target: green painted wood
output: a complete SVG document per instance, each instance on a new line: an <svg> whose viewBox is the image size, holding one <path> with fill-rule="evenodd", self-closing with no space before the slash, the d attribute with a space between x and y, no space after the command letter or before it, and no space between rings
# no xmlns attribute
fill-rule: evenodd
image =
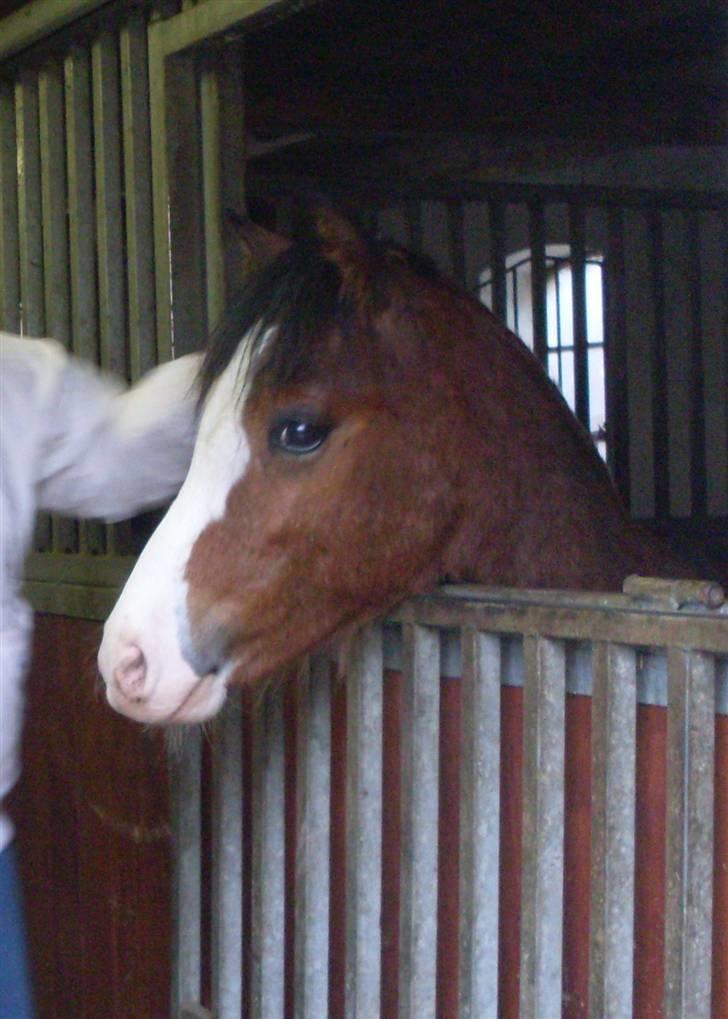
<svg viewBox="0 0 728 1019"><path fill-rule="evenodd" d="M152 207L149 96L146 23L141 16L133 16L122 28L119 35L120 59L126 242L128 339L130 379L135 380L154 365L156 344L154 254Z"/></svg>
<svg viewBox="0 0 728 1019"><path fill-rule="evenodd" d="M20 327L19 233L18 224L16 136L14 88L8 83L0 81L0 222L2 226L0 233L0 327L7 331L18 332Z"/></svg>
<svg viewBox="0 0 728 1019"><path fill-rule="evenodd" d="M109 0L33 0L0 21L0 60L24 49L61 28L109 2Z"/></svg>

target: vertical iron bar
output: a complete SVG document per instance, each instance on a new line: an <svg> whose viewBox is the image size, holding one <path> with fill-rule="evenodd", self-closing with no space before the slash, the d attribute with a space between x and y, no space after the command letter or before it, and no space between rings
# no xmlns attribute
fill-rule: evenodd
<svg viewBox="0 0 728 1019"><path fill-rule="evenodd" d="M629 449L630 441L627 360L626 316L624 230L623 212L619 207L610 206L608 210L608 241L602 281L605 289L604 314L607 443L608 459L614 480L626 507L630 505Z"/></svg>
<svg viewBox="0 0 728 1019"><path fill-rule="evenodd" d="M163 22L159 20L149 22L147 33L152 184L153 236L156 324L156 360L162 362L171 359L173 346L172 329L172 288L170 234L170 202L167 122L168 85L166 72L167 66L163 44Z"/></svg>
<svg viewBox="0 0 728 1019"><path fill-rule="evenodd" d="M422 210L420 201L415 200L411 200L405 203L404 211L407 228L408 240L408 247L417 252L423 252Z"/></svg>
<svg viewBox="0 0 728 1019"><path fill-rule="evenodd" d="M713 895L715 662L711 655L670 647L668 655L667 816L665 949L665 1019L711 1019L712 915Z"/></svg>
<svg viewBox="0 0 728 1019"><path fill-rule="evenodd" d="M655 516L663 519L669 517L670 507L669 453L668 416L666 324L665 316L663 224L660 209L652 209L647 216L650 242L650 268L651 286L654 315L654 332L652 348L652 407L653 431L654 495Z"/></svg>
<svg viewBox="0 0 728 1019"><path fill-rule="evenodd" d="M216 1019L240 1019L242 1005L243 977L242 882L243 818L241 703L238 691L230 694L216 731L213 749L212 910L212 988L213 1008Z"/></svg>
<svg viewBox="0 0 728 1019"><path fill-rule="evenodd" d="M499 878L500 818L500 753L501 647L499 638L467 628L462 631L462 708L460 830L460 1019L498 1019Z"/></svg>
<svg viewBox="0 0 728 1019"><path fill-rule="evenodd" d="M3 226L0 230L0 328L15 333L20 333L20 279L18 201L17 155L15 96L13 86L0 81L0 222Z"/></svg>
<svg viewBox="0 0 728 1019"><path fill-rule="evenodd" d="M690 354L689 404L690 410L690 464L691 516L696 517L705 517L707 508L706 444L704 376L702 309L702 262L699 211L693 210L686 213L688 240L688 276L691 326L689 346Z"/></svg>
<svg viewBox="0 0 728 1019"><path fill-rule="evenodd" d="M403 626L404 684L404 701L401 740L402 774L401 909L400 914L399 1019L435 1019L436 1007L438 863L439 722L440 688L440 649L438 632L421 626L407 624Z"/></svg>
<svg viewBox="0 0 728 1019"><path fill-rule="evenodd" d="M379 1015L381 971L382 749L383 661L382 632L379 625L366 628L357 638L351 654L347 683L347 739L346 952L345 1019L367 1019Z"/></svg>
<svg viewBox="0 0 728 1019"><path fill-rule="evenodd" d="M588 345L586 303L586 258L585 215L584 208L580 205L570 205L569 211L570 256L571 266L573 326L575 397L575 412L577 417L588 431L591 431L590 414Z"/></svg>
<svg viewBox="0 0 728 1019"><path fill-rule="evenodd" d="M634 922L636 754L636 651L632 648L598 642L593 646L592 659L593 694L592 701L592 798L589 1014L604 1019L626 1019L632 1015Z"/></svg>
<svg viewBox="0 0 728 1019"><path fill-rule="evenodd" d="M284 778L284 728L281 685L277 684L267 691L257 709L254 729L252 930L251 1012L258 1019L283 1019L285 979L285 801Z"/></svg>
<svg viewBox="0 0 728 1019"><path fill-rule="evenodd" d="M523 871L522 890L520 1019L552 1019L561 1015L562 995L563 870L564 854L565 654L563 643L527 634L524 638L524 676Z"/></svg>
<svg viewBox="0 0 728 1019"><path fill-rule="evenodd" d="M545 218L543 204L539 202L529 205L529 238L531 257L531 281L533 340L533 351L540 362L547 370L547 322L546 289L547 281L546 270Z"/></svg>
<svg viewBox="0 0 728 1019"><path fill-rule="evenodd" d="M329 937L330 777L331 745L330 662L324 655L316 655L299 677L298 692L297 757L297 834L295 933L295 1019L318 1019L327 1015L329 970Z"/></svg>
<svg viewBox="0 0 728 1019"><path fill-rule="evenodd" d="M120 55L126 247L127 300L128 304L129 368L131 379L136 380L156 362L155 321L155 288L152 210L149 93L146 24L141 16L131 16L119 32Z"/></svg>
<svg viewBox="0 0 728 1019"><path fill-rule="evenodd" d="M507 317L506 268L506 257L507 253L506 238L505 204L497 200L490 200L489 205L491 248L491 270L493 301L492 306L493 311L505 324Z"/></svg>
<svg viewBox="0 0 728 1019"><path fill-rule="evenodd" d="M447 205L448 229L448 236L450 252L450 258L454 276L463 286L467 286L465 247L464 214L463 200L448 200Z"/></svg>
<svg viewBox="0 0 728 1019"><path fill-rule="evenodd" d="M201 987L201 730L195 726L185 731L181 746L169 748L170 783L172 796L173 864L172 997L173 1015L177 1014L185 1003L199 1003Z"/></svg>
<svg viewBox="0 0 728 1019"><path fill-rule="evenodd" d="M200 121L203 209L206 313L208 329L212 329L222 314L225 302L224 257L222 239L221 140L223 132L227 130L220 122L219 83L216 57L211 54L203 62L200 73Z"/></svg>

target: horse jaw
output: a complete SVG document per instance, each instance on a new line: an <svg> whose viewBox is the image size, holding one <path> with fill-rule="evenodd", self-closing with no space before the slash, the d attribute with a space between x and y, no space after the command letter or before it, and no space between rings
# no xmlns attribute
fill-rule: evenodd
<svg viewBox="0 0 728 1019"><path fill-rule="evenodd" d="M200 722L213 716L223 705L230 670L199 675L185 659L181 638L186 631L187 584L183 576L192 546L206 526L223 515L229 489L244 473L251 453L238 416L230 413L239 395L239 375L246 345L241 343L241 349L213 388L202 416L190 470L180 492L143 551L105 625L97 663L104 680L109 704L117 711L139 722L161 724Z"/></svg>

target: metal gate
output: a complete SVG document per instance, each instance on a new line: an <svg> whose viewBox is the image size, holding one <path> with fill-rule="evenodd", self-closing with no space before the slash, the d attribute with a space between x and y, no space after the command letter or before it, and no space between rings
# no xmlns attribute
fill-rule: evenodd
<svg viewBox="0 0 728 1019"><path fill-rule="evenodd" d="M633 595L607 596L454 588L404 604L387 623L364 630L344 676L332 681L329 659L317 658L299 674L248 705L242 727L239 701L230 706L206 750L202 734L190 734L174 756L177 851L177 964L174 996L180 1016L322 1019L329 1016L485 1019L576 1016L716 1019L728 1003L726 918L728 840L726 775L716 771L716 751L728 753L728 606L710 608L693 602L722 600L715 588L675 584L649 597L638 584ZM641 814L655 789L640 791L646 755L665 781L662 822L649 834ZM666 717L664 756L652 755L642 711ZM504 819L513 824L512 797L519 799L521 854L504 856ZM643 900L645 884L665 902L656 943ZM588 888L566 894L576 853L587 858ZM580 725L591 751L580 759L590 776L578 776L569 759ZM589 802L590 830L574 828L574 783ZM636 965L657 973L656 989L640 989ZM441 698L458 702L459 726L449 721ZM504 758L522 753L520 777L504 767ZM513 711L522 712L518 749L513 746ZM504 954L503 943L518 928L518 951ZM571 969L587 961L581 995ZM391 690L399 703L393 752ZM519 980L502 968L517 957ZM393 799L399 818L386 820ZM390 858L396 828L397 859Z"/></svg>

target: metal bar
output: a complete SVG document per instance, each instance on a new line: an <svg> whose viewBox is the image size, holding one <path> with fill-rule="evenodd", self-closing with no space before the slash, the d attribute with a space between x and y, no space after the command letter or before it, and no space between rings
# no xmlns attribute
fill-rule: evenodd
<svg viewBox="0 0 728 1019"><path fill-rule="evenodd" d="M170 781L172 796L172 826L174 843L172 884L173 890L172 972L172 1013L176 1016L184 1002L199 1002L201 982L201 730L195 726L183 732L181 746L170 746L169 757Z"/></svg>
<svg viewBox="0 0 728 1019"><path fill-rule="evenodd" d="M690 405L690 463L691 515L705 517L707 510L706 433L705 416L704 368L703 341L702 272L701 242L699 212L687 212L688 254L687 278L689 289L691 337L689 341L690 361L689 393Z"/></svg>
<svg viewBox="0 0 728 1019"><path fill-rule="evenodd" d="M625 283L626 270L624 246L624 219L622 209L613 206L608 209L608 234L606 258L604 262L603 283L605 292L604 313L607 444L608 459L613 478L626 506L630 505L630 476L629 453L630 440L627 361L626 308Z"/></svg>
<svg viewBox="0 0 728 1019"><path fill-rule="evenodd" d="M480 633L470 627L462 631L462 708L460 830L460 1019L498 1019L499 879L500 837L500 744L501 648L499 637Z"/></svg>
<svg viewBox="0 0 728 1019"><path fill-rule="evenodd" d="M701 652L674 648L668 652L667 839L666 854L665 971L665 1019L710 1019L711 1007L713 868L715 664L712 657Z"/></svg>
<svg viewBox="0 0 728 1019"><path fill-rule="evenodd" d="M284 1012L285 964L285 802L284 779L284 729L281 686L276 685L268 689L257 709L254 726L253 803L254 828L253 833L251 1014L258 1019L282 1019Z"/></svg>
<svg viewBox="0 0 728 1019"><path fill-rule="evenodd" d="M288 193L293 186L326 188L326 194L360 196L376 201L409 199L416 201L446 199L455 194L464 201L495 201L510 204L541 202L570 204L577 203L585 207L614 205L632 209L728 209L728 197L725 190L699 191L693 190L599 187L594 186L480 182L471 180L451 179L442 182L406 180L400 183L342 180L282 175L255 179L255 196Z"/></svg>
<svg viewBox="0 0 728 1019"><path fill-rule="evenodd" d="M104 31L93 42L91 48L93 116L93 146L95 170L95 199L99 316L99 362L103 367L123 376L127 374L127 360L125 348L125 312L124 261L122 223L122 175L119 55L116 37Z"/></svg>
<svg viewBox="0 0 728 1019"><path fill-rule="evenodd" d="M423 248L423 239L422 212L421 203L413 200L405 203L404 210L408 240L407 241L407 246L417 252L422 252Z"/></svg>
<svg viewBox="0 0 728 1019"><path fill-rule="evenodd" d="M212 57L203 63L200 74L201 157L203 174L203 212L206 285L206 303L207 321L211 330L222 314L225 303L224 257L222 239L221 150L221 137L223 129L220 119L219 88L217 68Z"/></svg>
<svg viewBox="0 0 728 1019"><path fill-rule="evenodd" d="M295 1019L322 1019L327 1015L329 982L330 820L331 709L330 664L327 657L320 655L314 657L299 678L297 695L297 833L294 985Z"/></svg>
<svg viewBox="0 0 728 1019"><path fill-rule="evenodd" d="M20 75L15 90L16 132L18 155L17 168L20 257L20 283L21 315L23 332L32 336L42 336L45 331L44 311L41 182L37 78L31 71Z"/></svg>
<svg viewBox="0 0 728 1019"><path fill-rule="evenodd" d="M592 698L592 796L589 1014L604 1019L626 1019L632 1015L634 929L636 752L636 709L637 699L636 650L600 642L592 646L593 691Z"/></svg>
<svg viewBox="0 0 728 1019"><path fill-rule="evenodd" d="M506 265L507 250L506 245L505 203L501 201L491 200L489 206L491 249L492 311L505 323L507 316Z"/></svg>
<svg viewBox="0 0 728 1019"><path fill-rule="evenodd" d="M20 330L20 286L17 157L15 97L13 86L0 80L0 221L2 225L0 232L0 328L17 334Z"/></svg>
<svg viewBox="0 0 728 1019"><path fill-rule="evenodd" d="M345 1019L368 1019L379 1014L381 963L382 745L382 702L383 660L381 627L369 626L358 636L350 658L350 666L347 678L347 832L346 855L347 882Z"/></svg>
<svg viewBox="0 0 728 1019"><path fill-rule="evenodd" d="M415 625L406 625L403 630L404 668L404 700L401 742L402 766L402 830L400 879L401 884L399 983L399 1019L436 1019L438 860L439 728L440 681L440 650L438 632Z"/></svg>
<svg viewBox="0 0 728 1019"><path fill-rule="evenodd" d="M241 706L239 692L230 694L215 734L213 750L212 893L212 990L213 1008L216 1019L240 1019L243 987L243 939L242 916L243 892L242 882L243 820Z"/></svg>
<svg viewBox="0 0 728 1019"><path fill-rule="evenodd" d="M123 141L125 227L129 352L130 379L135 380L155 364L155 291L151 172L149 92L147 61L147 25L141 16L131 16L121 29L119 34Z"/></svg>
<svg viewBox="0 0 728 1019"><path fill-rule="evenodd" d="M109 0L63 0L62 4L54 0L33 0L18 10L0 20L0 59L4 59L26 48L56 31L109 2Z"/></svg>
<svg viewBox="0 0 728 1019"><path fill-rule="evenodd" d="M447 202L448 234L450 257L453 270L453 275L463 286L467 286L464 215L464 203L459 200L451 200Z"/></svg>
<svg viewBox="0 0 728 1019"><path fill-rule="evenodd" d="M586 429L591 430L590 417L588 346L586 306L586 259L585 214L583 205L572 205L569 209L569 229L572 294L575 393L575 413Z"/></svg>
<svg viewBox="0 0 728 1019"><path fill-rule="evenodd" d="M666 518L670 511L669 446L668 424L666 318L663 266L665 261L662 218L659 210L652 210L648 217L650 248L650 280L654 313L654 330L651 357L652 392L654 500L656 518Z"/></svg>
<svg viewBox="0 0 728 1019"><path fill-rule="evenodd" d="M562 643L528 635L524 639L524 689L523 858L521 946L520 1019L552 1019L562 1013L562 964L564 823L565 655Z"/></svg>
<svg viewBox="0 0 728 1019"><path fill-rule="evenodd" d="M533 348L534 353L542 365L547 369L547 340L546 257L544 205L540 203L532 203L529 207L529 240L531 256L531 286L532 308Z"/></svg>

